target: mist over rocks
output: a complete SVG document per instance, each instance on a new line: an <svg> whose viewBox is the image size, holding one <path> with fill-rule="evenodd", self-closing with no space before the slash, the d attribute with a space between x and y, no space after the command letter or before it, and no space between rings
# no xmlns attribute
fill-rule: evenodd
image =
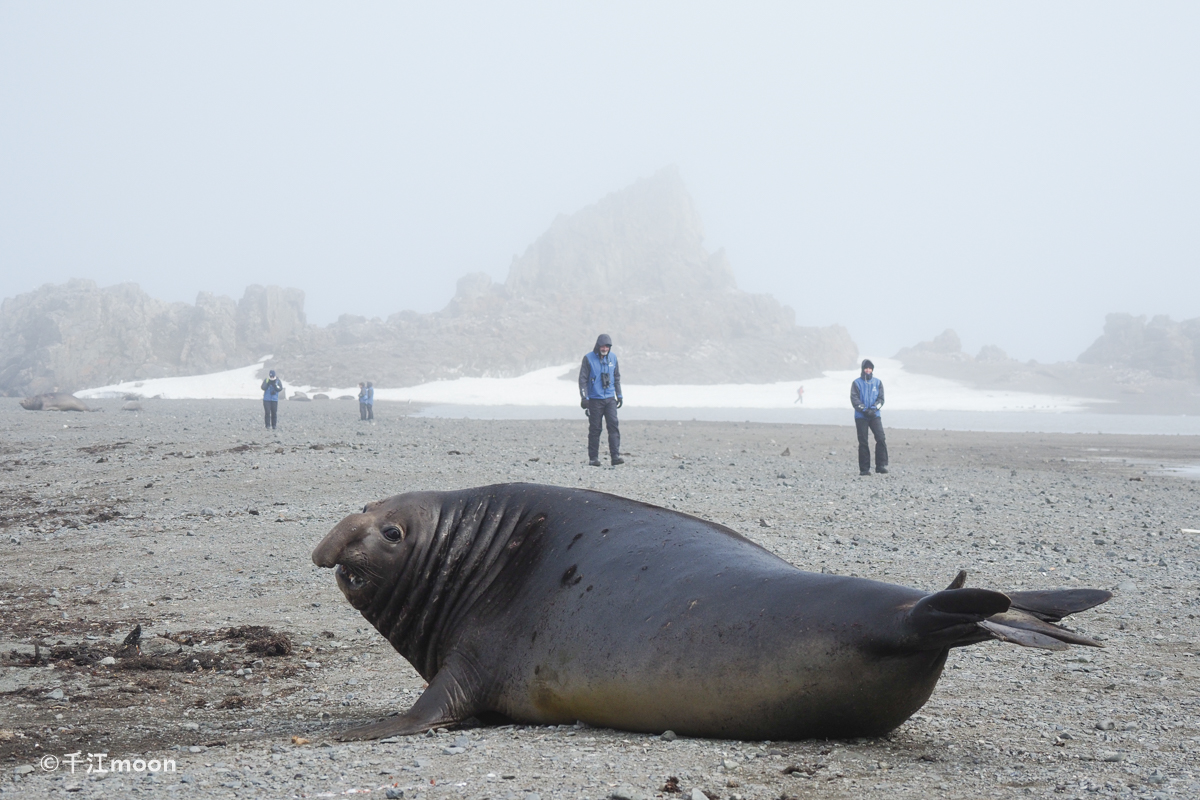
<svg viewBox="0 0 1200 800"><path fill-rule="evenodd" d="M1200 317L1175 323L1166 315L1158 315L1147 321L1145 316L1135 316L1125 313L1115 313L1107 315L1103 334L1077 359L1083 363L1145 371L1156 377L1200 381Z"/></svg>
<svg viewBox="0 0 1200 800"><path fill-rule="evenodd" d="M909 371L961 381L980 389L994 389L1077 396L1097 400L1090 410L1117 413L1200 414L1200 380L1193 353L1200 353L1200 341L1194 346L1187 332L1200 330L1200 319L1173 324L1167 317L1157 317L1147 326L1144 317L1135 318L1127 314L1109 314L1104 333L1077 361L1043 364L1036 361L1018 362L996 345L984 345L975 357L963 351L957 332L947 329L931 340L900 349L894 356Z"/></svg>
<svg viewBox="0 0 1200 800"><path fill-rule="evenodd" d="M249 286L240 301L201 292L195 304L159 302L132 283L100 288L90 280L73 280L5 300L0 309L0 392L22 396L57 389L72 391L121 381L207 373L244 366L269 353L285 381L322 387L349 386L367 378L382 386L405 386L461 376L511 377L544 367L578 362L602 331L611 334L621 361L623 381L634 383L758 383L818 376L826 369L854 367L858 349L843 326L805 327L796 325L794 312L769 295L739 291L725 252L705 250L702 222L677 170L669 167L574 214L561 216L511 264L505 283L496 283L483 271L460 277L455 296L437 313L401 311L384 320L345 314L327 327L306 324L303 292L293 288Z"/></svg>
<svg viewBox="0 0 1200 800"><path fill-rule="evenodd" d="M853 367L858 350L844 327L797 327L793 311L768 295L738 291L725 251L707 252L700 217L676 168L667 168L572 215L559 215L544 234L512 261L506 281L498 283L478 271L459 278L456 294L442 311L426 315L406 310L383 320L344 315L327 328L310 327L279 349L273 365L293 380L320 386L350 385L368 376L379 385L404 386L463 376L508 377L556 364L577 363L602 331L611 334L621 362L623 380L630 383L688 383L765 382L813 377L827 369Z"/></svg>
<svg viewBox="0 0 1200 800"><path fill-rule="evenodd" d="M710 255L703 246L704 234L702 222L677 170L671 166L570 216L560 214L546 231L518 259L515 255L504 287L514 296L549 294L581 294L589 297L619 295L634 298L689 292L717 292L737 289L731 268L723 248Z"/></svg>
<svg viewBox="0 0 1200 800"><path fill-rule="evenodd" d="M200 374L242 366L267 353L289 336L295 336L305 325L302 291L271 286L249 286L240 302L201 291L194 305L157 301L131 282L100 288L91 280L75 279L61 285L50 285L0 302L0 391L7 395L31 395L59 389L69 391L125 380Z"/></svg>

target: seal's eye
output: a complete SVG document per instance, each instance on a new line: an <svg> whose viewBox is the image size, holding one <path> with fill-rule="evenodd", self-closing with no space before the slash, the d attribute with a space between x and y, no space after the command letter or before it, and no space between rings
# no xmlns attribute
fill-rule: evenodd
<svg viewBox="0 0 1200 800"><path fill-rule="evenodd" d="M403 532L399 527L392 525L384 527L381 531L382 535L389 541L396 542L402 540L404 536Z"/></svg>

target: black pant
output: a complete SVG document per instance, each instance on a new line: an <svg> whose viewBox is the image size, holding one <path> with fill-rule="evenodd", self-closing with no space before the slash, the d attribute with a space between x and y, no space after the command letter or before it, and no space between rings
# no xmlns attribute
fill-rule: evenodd
<svg viewBox="0 0 1200 800"><path fill-rule="evenodd" d="M277 420L278 401L263 400L264 410L264 419L267 428L275 429Z"/></svg>
<svg viewBox="0 0 1200 800"><path fill-rule="evenodd" d="M615 398L599 399L588 399L589 420L588 447L589 461L596 461L599 457L599 444L602 422L607 421L610 458L615 459L620 455L620 437Z"/></svg>
<svg viewBox="0 0 1200 800"><path fill-rule="evenodd" d="M361 421L367 421L367 404L363 402L359 402L360 418Z"/></svg>
<svg viewBox="0 0 1200 800"><path fill-rule="evenodd" d="M870 449L868 443L868 428L874 435L876 445L875 454L876 469L886 468L888 464L888 455L885 436L882 424L881 418L877 415L869 417L855 419L859 446L859 460L860 472L869 472L871 466Z"/></svg>
<svg viewBox="0 0 1200 800"><path fill-rule="evenodd" d="M369 404L366 404L367 418L368 421L374 421L373 408L373 403Z"/></svg>

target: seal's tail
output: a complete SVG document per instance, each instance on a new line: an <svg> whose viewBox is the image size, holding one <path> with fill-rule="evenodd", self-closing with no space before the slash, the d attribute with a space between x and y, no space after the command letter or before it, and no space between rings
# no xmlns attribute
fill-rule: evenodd
<svg viewBox="0 0 1200 800"><path fill-rule="evenodd" d="M911 610L910 617L923 643L936 646L965 646L989 639L995 639L1024 646L1052 650L1066 650L1070 644L1101 647L1099 642L1054 624L1069 615L1086 610L1105 602L1112 597L1110 592L1092 589L1077 589L1013 592L1006 594L987 590L963 588L967 574L961 571L947 590L923 597Z"/></svg>
<svg viewBox="0 0 1200 800"><path fill-rule="evenodd" d="M1113 596L1110 592L1093 589L1067 589L1008 593L1012 604L1007 612L991 616L977 624L997 639L1026 646L1052 650L1066 650L1069 644L1102 647L1097 641L1054 624L1068 615L1089 609L1105 602Z"/></svg>

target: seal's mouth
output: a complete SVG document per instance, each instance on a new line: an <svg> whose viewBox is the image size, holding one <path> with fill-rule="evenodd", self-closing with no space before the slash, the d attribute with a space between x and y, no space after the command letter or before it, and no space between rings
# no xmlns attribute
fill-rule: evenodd
<svg viewBox="0 0 1200 800"><path fill-rule="evenodd" d="M366 578L343 563L337 563L335 570L335 576L339 587L345 592L355 592L359 591L365 587L367 583Z"/></svg>

